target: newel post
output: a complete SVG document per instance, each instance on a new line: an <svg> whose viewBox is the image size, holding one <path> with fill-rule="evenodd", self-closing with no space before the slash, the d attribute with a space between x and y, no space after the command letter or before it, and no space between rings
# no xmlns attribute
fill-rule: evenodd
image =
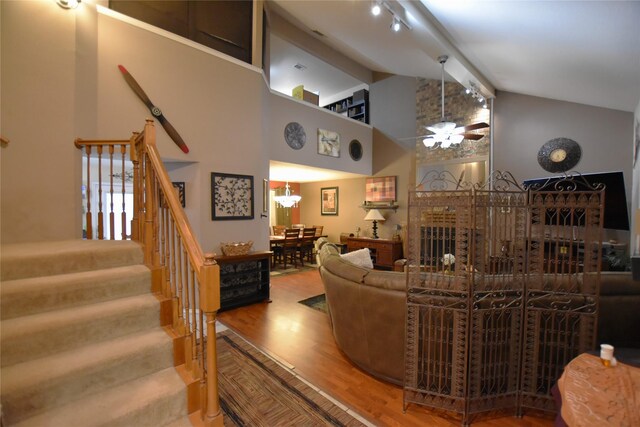
<svg viewBox="0 0 640 427"><path fill-rule="evenodd" d="M201 271L201 280L199 292L200 308L205 314L206 318L206 393L205 408L203 408L203 420L207 426L223 426L223 419L219 404L217 368L216 331L215 326L216 314L220 306L220 283L219 266L214 259L214 254L208 252L205 256L205 261Z"/></svg>
<svg viewBox="0 0 640 427"><path fill-rule="evenodd" d="M154 190L153 179L153 174L152 167L147 156L147 145L155 145L155 130L152 120L147 119L144 130L144 136L143 141L144 145L143 154L143 169L142 169L144 181L144 212L145 216L144 221L143 241L144 249L144 261L147 266L155 266L154 259L154 207L156 200L156 194Z"/></svg>

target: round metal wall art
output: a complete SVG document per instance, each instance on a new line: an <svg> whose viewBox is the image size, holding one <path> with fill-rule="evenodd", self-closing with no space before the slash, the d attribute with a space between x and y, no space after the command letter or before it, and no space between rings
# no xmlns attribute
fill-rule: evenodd
<svg viewBox="0 0 640 427"><path fill-rule="evenodd" d="M284 137L286 142L292 149L299 150L305 145L306 141L306 134L303 126L296 122L290 122L285 126L284 133Z"/></svg>
<svg viewBox="0 0 640 427"><path fill-rule="evenodd" d="M543 144L538 153L537 160L541 167L545 170L549 172L555 173L568 171L577 165L581 157L581 149L579 144L575 141L568 138L561 137L552 139Z"/></svg>
<svg viewBox="0 0 640 427"><path fill-rule="evenodd" d="M349 147L349 153L351 157L354 161L359 161L362 157L363 153L363 149L361 143L357 140L355 139L350 142Z"/></svg>

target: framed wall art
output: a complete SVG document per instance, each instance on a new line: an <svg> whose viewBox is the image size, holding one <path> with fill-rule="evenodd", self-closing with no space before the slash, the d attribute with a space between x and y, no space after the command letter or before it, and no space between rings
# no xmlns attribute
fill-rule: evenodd
<svg viewBox="0 0 640 427"><path fill-rule="evenodd" d="M211 172L211 179L212 220L231 220L254 219L254 197L253 176Z"/></svg>
<svg viewBox="0 0 640 427"><path fill-rule="evenodd" d="M186 207L185 182L172 182L173 187L176 189L178 197L183 208Z"/></svg>
<svg viewBox="0 0 640 427"><path fill-rule="evenodd" d="M387 176L385 177L376 177L366 178L365 199L366 202L389 202L397 200L396 197L396 176Z"/></svg>
<svg viewBox="0 0 640 427"><path fill-rule="evenodd" d="M321 215L338 215L339 202L339 198L338 187L329 187L327 188L321 188Z"/></svg>
<svg viewBox="0 0 640 427"><path fill-rule="evenodd" d="M336 132L331 131L323 129L318 129L318 154L330 156L335 157L340 157L340 135Z"/></svg>

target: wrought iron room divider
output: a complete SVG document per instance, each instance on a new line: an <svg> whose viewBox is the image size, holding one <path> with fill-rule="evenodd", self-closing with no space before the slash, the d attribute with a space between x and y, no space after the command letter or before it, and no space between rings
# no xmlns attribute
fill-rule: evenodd
<svg viewBox="0 0 640 427"><path fill-rule="evenodd" d="M524 407L554 411L550 390L566 363L582 352L592 349L595 344L601 246L603 188L593 188L576 177L566 177L555 183L527 189L520 187L509 172L495 172L484 186L462 183L446 172L432 172L423 179L425 191L409 192L407 320L406 329L404 406L413 403L462 414L462 424L468 424L475 413L511 409L518 415Z"/></svg>

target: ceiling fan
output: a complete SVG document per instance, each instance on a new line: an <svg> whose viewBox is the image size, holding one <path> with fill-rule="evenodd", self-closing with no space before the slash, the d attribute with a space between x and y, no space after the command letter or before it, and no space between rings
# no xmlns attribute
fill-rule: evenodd
<svg viewBox="0 0 640 427"><path fill-rule="evenodd" d="M439 143L441 148L447 148L453 145L460 144L464 139L479 140L485 136L481 134L467 133L472 131L489 127L489 124L482 122L460 127L456 127L456 123L446 121L444 111L444 65L448 59L448 55L440 55L438 60L442 67L441 90L441 121L426 127L432 134L422 135L411 138L401 138L405 140L424 138L423 143L427 148L431 148Z"/></svg>

